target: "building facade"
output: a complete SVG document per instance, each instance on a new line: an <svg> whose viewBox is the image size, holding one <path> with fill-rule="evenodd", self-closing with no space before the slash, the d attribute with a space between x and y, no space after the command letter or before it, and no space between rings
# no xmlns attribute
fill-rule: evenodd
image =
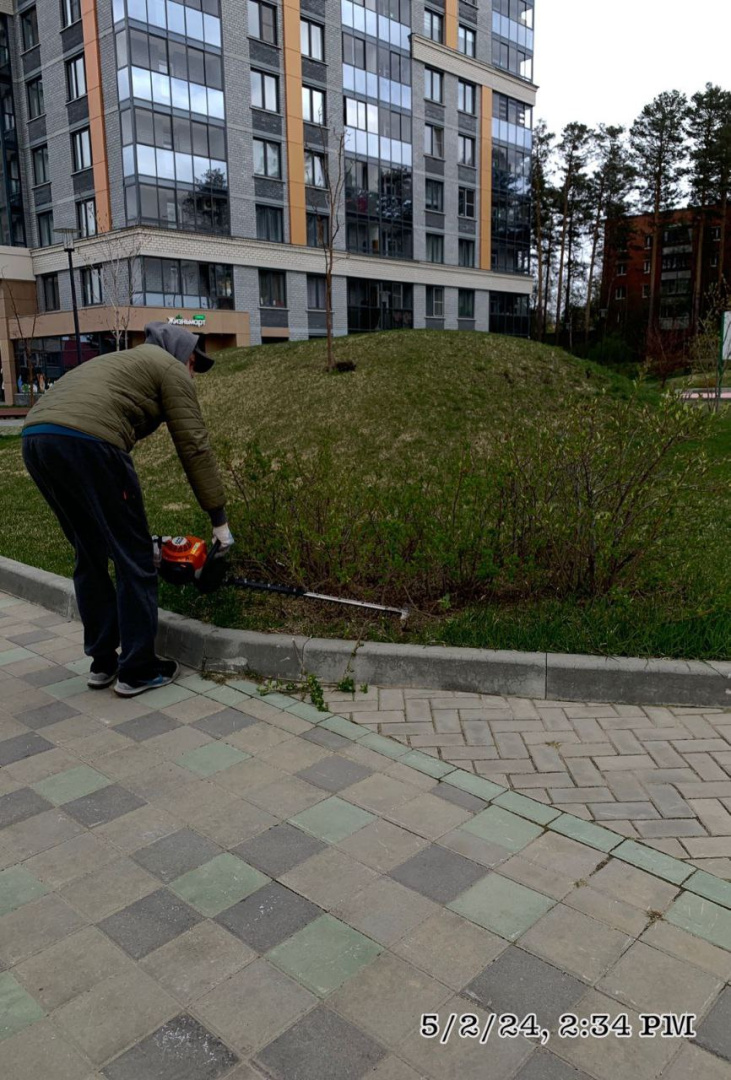
<svg viewBox="0 0 731 1080"><path fill-rule="evenodd" d="M622 336L641 353L644 349L652 299L654 303L653 321L656 343L670 359L684 357L689 342L711 305L716 306L723 296L727 296L731 275L731 213L727 213L725 225L721 207L709 207L705 211L689 207L665 213L656 237L653 216L649 214L630 216L624 222L607 226L601 293L601 307L605 315L605 331ZM655 242L658 250L653 259Z"/></svg>
<svg viewBox="0 0 731 1080"><path fill-rule="evenodd" d="M17 344L2 351L5 400L10 400L29 353L51 379L75 362L71 286L76 290L84 356L137 340L151 318L173 318L206 331L213 347L322 336L325 331L324 244L334 247L333 315L336 334L426 326L528 335L530 220L529 194L533 85L533 0L70 0L0 0L0 94L1 102L0 243L26 260L14 283L3 270L4 310L8 319L0 339ZM73 249L73 283L65 246Z"/></svg>

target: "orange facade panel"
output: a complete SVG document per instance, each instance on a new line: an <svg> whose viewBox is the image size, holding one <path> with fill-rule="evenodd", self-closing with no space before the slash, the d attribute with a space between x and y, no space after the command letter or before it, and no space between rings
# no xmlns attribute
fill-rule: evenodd
<svg viewBox="0 0 731 1080"><path fill-rule="evenodd" d="M290 244L306 246L306 210L304 166L304 129L302 111L302 72L300 42L300 0L283 0L283 32L285 83L285 100L287 135L287 159L290 231Z"/></svg>
<svg viewBox="0 0 731 1080"><path fill-rule="evenodd" d="M97 20L95 0L81 0L81 7L89 116L90 137L92 154L96 205L97 227L98 232L110 231L112 225L104 114L104 108Z"/></svg>
<svg viewBox="0 0 731 1080"><path fill-rule="evenodd" d="M456 50L458 45L458 0L445 0L445 45L450 48Z"/></svg>

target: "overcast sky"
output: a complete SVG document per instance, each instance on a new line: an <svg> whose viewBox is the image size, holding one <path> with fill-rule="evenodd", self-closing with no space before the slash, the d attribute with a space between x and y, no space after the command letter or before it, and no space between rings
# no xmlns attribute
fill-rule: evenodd
<svg viewBox="0 0 731 1080"><path fill-rule="evenodd" d="M534 78L539 87L535 118L545 118L551 131L557 132L572 119L593 126L600 122L630 125L644 105L664 90L678 89L690 95L710 81L731 90L731 0L602 0L535 0L535 22L536 30Z"/></svg>

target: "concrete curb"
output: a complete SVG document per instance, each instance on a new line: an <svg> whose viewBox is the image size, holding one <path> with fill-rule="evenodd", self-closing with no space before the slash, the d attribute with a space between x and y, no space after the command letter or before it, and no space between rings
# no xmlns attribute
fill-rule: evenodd
<svg viewBox="0 0 731 1080"><path fill-rule="evenodd" d="M731 662L682 661L518 652L377 643L305 638L218 628L161 609L157 650L196 668L296 680L306 671L331 684L350 674L357 684L427 688L436 690L474 692L540 699L662 705L724 707L731 706ZM0 556L0 589L69 618L78 617L71 580Z"/></svg>

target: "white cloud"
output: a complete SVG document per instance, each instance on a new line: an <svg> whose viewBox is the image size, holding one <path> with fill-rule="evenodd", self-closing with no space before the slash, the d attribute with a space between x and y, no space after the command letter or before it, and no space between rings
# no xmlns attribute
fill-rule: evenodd
<svg viewBox="0 0 731 1080"><path fill-rule="evenodd" d="M535 116L545 118L551 130L558 131L572 119L593 126L600 122L630 125L644 105L664 90L679 89L690 96L710 81L731 90L731 5L728 0L697 0L693 3L667 0L536 0L536 30L534 78L539 87Z"/></svg>

